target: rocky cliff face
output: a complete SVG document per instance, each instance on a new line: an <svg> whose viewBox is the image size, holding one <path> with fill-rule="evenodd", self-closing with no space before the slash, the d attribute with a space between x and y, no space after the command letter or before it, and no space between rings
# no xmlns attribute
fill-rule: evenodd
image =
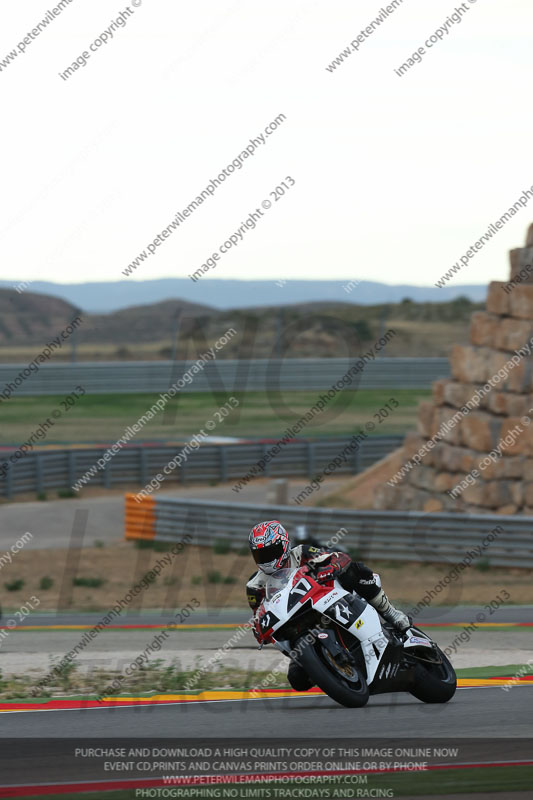
<svg viewBox="0 0 533 800"><path fill-rule="evenodd" d="M377 509L408 509L428 511L495 512L533 515L533 224L529 229L525 247L512 250L509 283L491 282L485 310L472 314L469 345L455 345L450 358L452 378L433 383L433 401L422 403L419 409L418 430L407 435L404 444L405 461L402 468L389 480L376 490L374 504Z"/></svg>

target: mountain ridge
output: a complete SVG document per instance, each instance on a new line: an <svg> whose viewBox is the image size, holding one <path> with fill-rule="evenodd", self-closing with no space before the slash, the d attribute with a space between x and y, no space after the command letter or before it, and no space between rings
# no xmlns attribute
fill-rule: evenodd
<svg viewBox="0 0 533 800"><path fill-rule="evenodd" d="M342 281L267 280L253 281L222 279L209 279L196 283L180 278L165 278L145 281L128 280L108 282L90 282L75 284L56 283L45 281L22 282L15 284L0 280L0 288L16 290L17 286L26 288L16 294L22 294L27 291L59 298L89 313L108 313L136 306L149 305L167 300L174 300L219 310L241 309L318 302L348 303L358 305L378 305L384 303L399 303L406 297L416 302L445 302L464 296L475 302L482 302L485 298L487 286L479 284L448 286L441 289L431 286L413 286L408 284L390 285L384 283L354 279Z"/></svg>

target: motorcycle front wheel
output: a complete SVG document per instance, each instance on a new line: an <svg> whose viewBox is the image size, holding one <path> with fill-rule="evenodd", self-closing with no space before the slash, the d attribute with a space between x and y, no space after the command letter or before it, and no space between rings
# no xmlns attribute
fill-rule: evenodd
<svg viewBox="0 0 533 800"><path fill-rule="evenodd" d="M320 638L313 642L306 642L305 637L294 644L299 652L298 660L309 676L312 681L330 697L342 706L353 708L362 707L369 701L369 691L365 677L360 672L355 665L348 663L339 663L322 643Z"/></svg>
<svg viewBox="0 0 533 800"><path fill-rule="evenodd" d="M410 691L413 696L426 703L444 703L449 701L455 693L457 684L456 675L452 664L440 648L436 647L437 652L441 659L440 663L434 663L421 661L415 666L414 684Z"/></svg>

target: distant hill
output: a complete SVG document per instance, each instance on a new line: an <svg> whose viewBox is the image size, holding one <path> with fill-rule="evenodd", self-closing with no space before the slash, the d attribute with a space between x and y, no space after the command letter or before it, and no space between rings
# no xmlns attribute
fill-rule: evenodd
<svg viewBox="0 0 533 800"><path fill-rule="evenodd" d="M145 360L196 357L232 327L238 332L220 354L220 358L268 358L281 353L288 357L332 357L358 353L369 347L390 327L396 332L381 355L396 356L447 356L453 343L466 340L472 312L483 307L464 297L442 303L414 302L406 298L400 302L368 305L327 301L269 306L259 305L257 296L253 307L224 310L180 300L170 300L130 307L109 313L90 313L67 301L27 290L19 294L11 289L0 289L0 361L14 363L30 360L49 341L60 334L77 315L81 314L83 321L64 347L54 355L54 361L78 360Z"/></svg>
<svg viewBox="0 0 533 800"><path fill-rule="evenodd" d="M453 285L443 288L394 285L368 281L341 281L289 280L285 282L272 280L254 281L214 279L204 279L194 283L190 280L177 278L141 281L128 280L104 283L62 284L39 281L28 284L28 291L60 297L73 305L92 313L105 313L130 307L176 299L187 302L222 310L263 306L274 306L326 301L340 303L371 305L386 303L400 303L405 297L417 302L443 303L464 295L474 302L484 301L486 293L486 285ZM0 282L0 287L14 288L13 283Z"/></svg>
<svg viewBox="0 0 533 800"><path fill-rule="evenodd" d="M50 336L52 331L61 331L77 314L76 308L70 303L56 297L28 292L20 294L12 290L0 290L0 344L22 344L28 342L43 340Z"/></svg>

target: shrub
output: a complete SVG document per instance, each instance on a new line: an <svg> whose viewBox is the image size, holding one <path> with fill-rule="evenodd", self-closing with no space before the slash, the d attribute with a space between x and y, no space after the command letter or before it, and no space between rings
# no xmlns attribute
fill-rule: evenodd
<svg viewBox="0 0 533 800"><path fill-rule="evenodd" d="M135 547L138 549L152 549L156 552L166 552L170 550L174 543L169 542L159 541L151 539L135 539Z"/></svg>
<svg viewBox="0 0 533 800"><path fill-rule="evenodd" d="M213 546L213 552L216 554L226 554L231 550L231 545L229 541L223 540L214 542L216 543Z"/></svg>
<svg viewBox="0 0 533 800"><path fill-rule="evenodd" d="M232 576L226 576L223 581L224 584L234 584L238 581Z"/></svg>
<svg viewBox="0 0 533 800"><path fill-rule="evenodd" d="M61 489L57 491L57 496L60 498L72 498L77 496L77 494L73 489L69 488L65 489Z"/></svg>
<svg viewBox="0 0 533 800"><path fill-rule="evenodd" d="M191 584L194 585L200 585L202 582L202 577L200 576L193 576L191 579Z"/></svg>
<svg viewBox="0 0 533 800"><path fill-rule="evenodd" d="M12 581L3 583L6 590L11 592L21 590L25 584L25 581L22 579L16 579Z"/></svg>
<svg viewBox="0 0 533 800"><path fill-rule="evenodd" d="M42 577L39 584L39 588L42 590L46 590L50 589L53 585L54 584L54 580L48 576L44 576L46 577Z"/></svg>
<svg viewBox="0 0 533 800"><path fill-rule="evenodd" d="M489 570L490 568L490 562L488 558L483 558L476 562L475 566L476 570L480 571L481 572L485 572Z"/></svg>
<svg viewBox="0 0 533 800"><path fill-rule="evenodd" d="M207 573L207 578L209 583L217 584L222 582L222 577L219 571L215 570L216 571L211 571Z"/></svg>
<svg viewBox="0 0 533 800"><path fill-rule="evenodd" d="M36 496L38 501L45 501L49 498L47 498L47 493L43 491L42 492L38 492Z"/></svg>
<svg viewBox="0 0 533 800"><path fill-rule="evenodd" d="M99 577L75 577L72 582L74 586L83 586L93 588L97 588L101 586L105 583L105 580Z"/></svg>
<svg viewBox="0 0 533 800"><path fill-rule="evenodd" d="M155 552L168 552L172 548L173 544L172 542L158 541L153 541L153 548Z"/></svg>

